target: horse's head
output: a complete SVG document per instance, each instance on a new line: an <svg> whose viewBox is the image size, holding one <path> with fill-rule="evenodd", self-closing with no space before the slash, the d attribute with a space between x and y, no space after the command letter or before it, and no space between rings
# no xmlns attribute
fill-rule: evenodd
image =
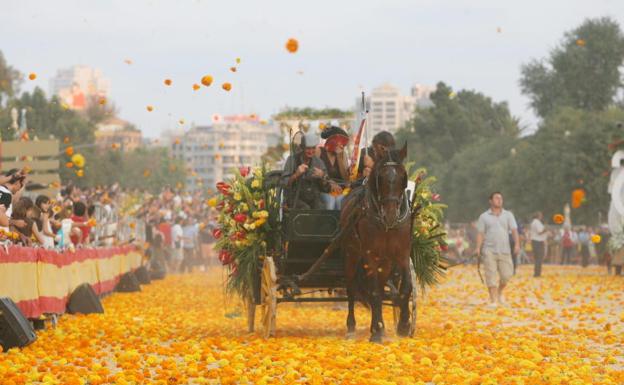
<svg viewBox="0 0 624 385"><path fill-rule="evenodd" d="M406 142L401 150L390 150L376 163L374 168L371 173L369 180L380 218L384 225L388 228L394 227L399 221L408 179L407 173L403 164L407 154L407 144Z"/></svg>

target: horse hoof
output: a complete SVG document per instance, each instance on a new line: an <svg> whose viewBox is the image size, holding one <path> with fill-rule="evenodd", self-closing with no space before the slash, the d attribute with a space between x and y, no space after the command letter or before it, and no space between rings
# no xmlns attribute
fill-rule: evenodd
<svg viewBox="0 0 624 385"><path fill-rule="evenodd" d="M400 324L397 329L397 335L401 337L408 337L409 335L409 329L410 329L409 325L402 325Z"/></svg>
<svg viewBox="0 0 624 385"><path fill-rule="evenodd" d="M370 342L377 343L381 344L382 342L382 338L381 334L375 334L377 335L372 335L369 340Z"/></svg>
<svg viewBox="0 0 624 385"><path fill-rule="evenodd" d="M346 337L347 340L355 340L356 335L354 331L352 332L347 332Z"/></svg>

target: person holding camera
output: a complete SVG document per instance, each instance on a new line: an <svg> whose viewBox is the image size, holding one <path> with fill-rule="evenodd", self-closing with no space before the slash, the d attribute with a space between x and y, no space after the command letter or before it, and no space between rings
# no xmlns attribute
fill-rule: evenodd
<svg viewBox="0 0 624 385"><path fill-rule="evenodd" d="M12 219L12 202L17 201L19 198L26 184L26 176L24 172L15 169L8 172L0 178L0 227L7 231L10 225L19 228L23 228L27 225L25 221L21 219Z"/></svg>
<svg viewBox="0 0 624 385"><path fill-rule="evenodd" d="M324 206L321 200L321 192L328 192L330 187L327 177L327 171L324 163L317 155L317 147L320 141L317 135L311 132L309 132L304 135L302 142L303 151L287 158L282 175L282 182L287 192L287 197L288 207L300 209L322 209Z"/></svg>

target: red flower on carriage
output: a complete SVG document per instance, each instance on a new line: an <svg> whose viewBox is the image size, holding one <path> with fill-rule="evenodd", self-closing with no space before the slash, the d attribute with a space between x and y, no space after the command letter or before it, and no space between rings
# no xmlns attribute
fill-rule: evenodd
<svg viewBox="0 0 624 385"><path fill-rule="evenodd" d="M230 240L233 241L237 241L244 240L246 237L245 233L241 231L236 231L235 233L230 236Z"/></svg>
<svg viewBox="0 0 624 385"><path fill-rule="evenodd" d="M214 230L213 228L212 234L215 239L220 239L222 235L222 230L217 228L215 228Z"/></svg>
<svg viewBox="0 0 624 385"><path fill-rule="evenodd" d="M232 253L226 250L221 250L218 257L219 261L224 265L227 265L231 263L232 261Z"/></svg>
<svg viewBox="0 0 624 385"><path fill-rule="evenodd" d="M249 167L240 167L239 170L241 176L243 177L247 177L249 174L251 170L251 168Z"/></svg>
<svg viewBox="0 0 624 385"><path fill-rule="evenodd" d="M247 215L242 213L241 213L234 215L233 219L238 223L244 223L247 219Z"/></svg>
<svg viewBox="0 0 624 385"><path fill-rule="evenodd" d="M432 196L432 200L438 202L436 201L440 201L441 197L440 194L436 193L435 192Z"/></svg>
<svg viewBox="0 0 624 385"><path fill-rule="evenodd" d="M216 185L217 190L222 194L225 195L229 195L230 193L231 186L228 184L224 182L218 182Z"/></svg>

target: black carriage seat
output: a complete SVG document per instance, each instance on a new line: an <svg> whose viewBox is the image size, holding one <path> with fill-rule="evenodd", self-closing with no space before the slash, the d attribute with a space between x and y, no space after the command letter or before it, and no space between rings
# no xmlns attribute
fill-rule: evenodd
<svg viewBox="0 0 624 385"><path fill-rule="evenodd" d="M317 261L325 249L338 234L340 227L340 210L315 210L285 209L282 220L282 239L287 243L282 264L283 274L287 276L302 275ZM304 287L344 287L344 261L341 254L339 249L325 261L319 270L305 281Z"/></svg>

